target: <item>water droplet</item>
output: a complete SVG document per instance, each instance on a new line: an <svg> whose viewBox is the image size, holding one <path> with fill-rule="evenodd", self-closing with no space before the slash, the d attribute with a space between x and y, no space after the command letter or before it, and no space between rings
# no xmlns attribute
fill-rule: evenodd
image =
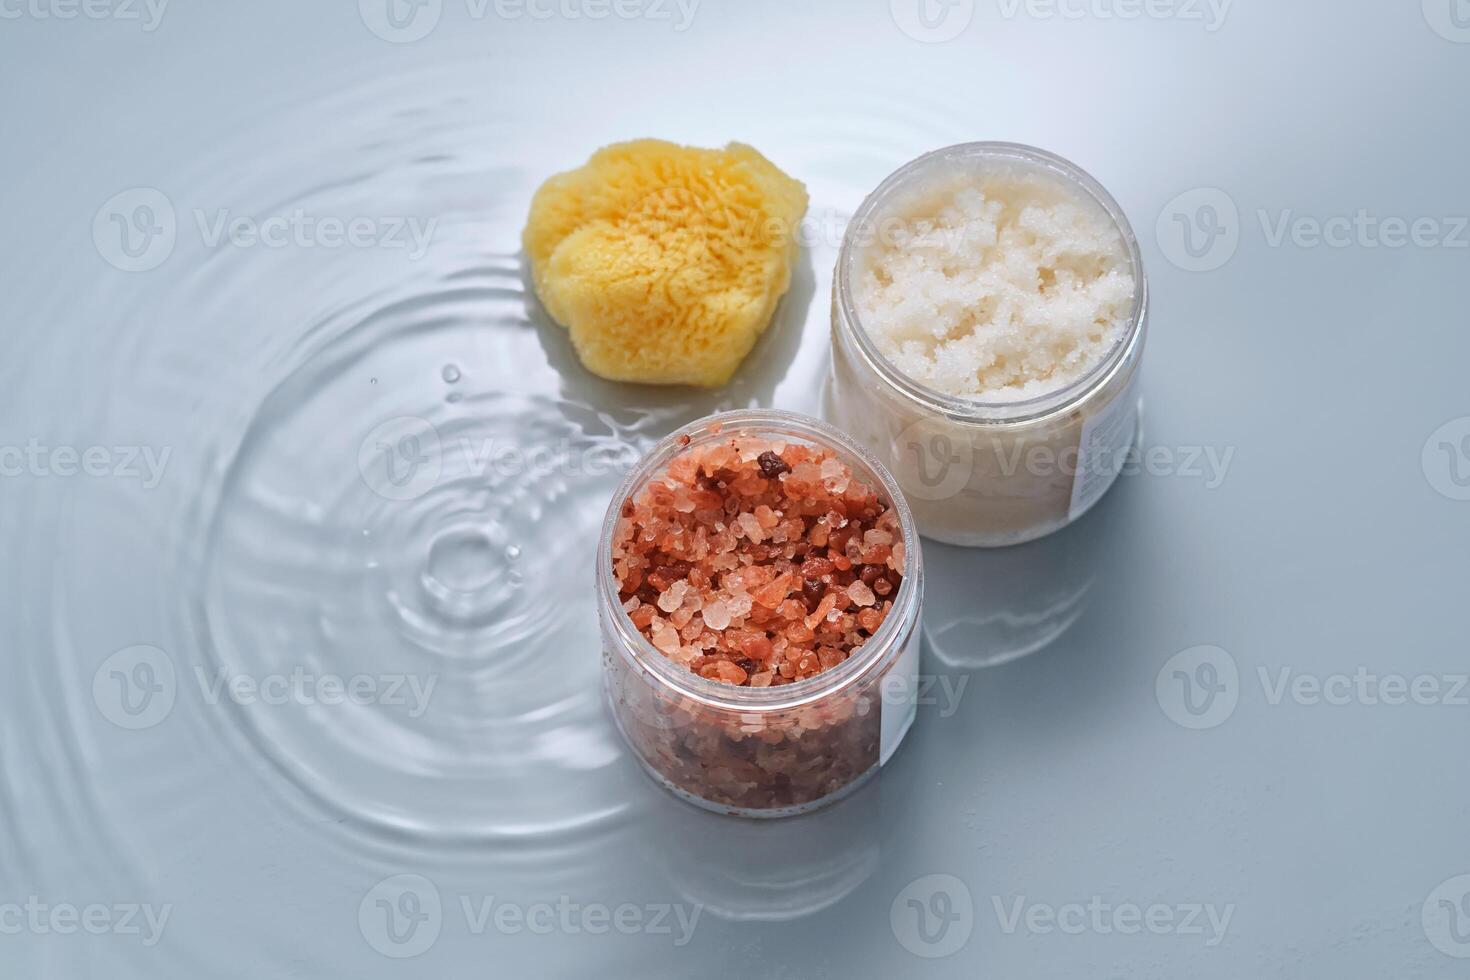
<svg viewBox="0 0 1470 980"><path fill-rule="evenodd" d="M459 403L463 398L463 394L459 392L451 392L446 396L445 400L447 403L454 404Z"/></svg>
<svg viewBox="0 0 1470 980"><path fill-rule="evenodd" d="M505 552L507 559L512 561L516 560L521 556L522 552L521 548L517 545L511 544L506 547Z"/></svg>
<svg viewBox="0 0 1470 980"><path fill-rule="evenodd" d="M450 364L443 367L442 374L443 379L446 383L453 384L459 381L462 375L459 368L455 364Z"/></svg>
<svg viewBox="0 0 1470 980"><path fill-rule="evenodd" d="M378 379L376 377L372 377L371 379L370 377L370 384L375 385L378 383Z"/></svg>
<svg viewBox="0 0 1470 980"><path fill-rule="evenodd" d="M507 576L507 580L512 587L519 587L524 582L524 576L518 571L511 571Z"/></svg>

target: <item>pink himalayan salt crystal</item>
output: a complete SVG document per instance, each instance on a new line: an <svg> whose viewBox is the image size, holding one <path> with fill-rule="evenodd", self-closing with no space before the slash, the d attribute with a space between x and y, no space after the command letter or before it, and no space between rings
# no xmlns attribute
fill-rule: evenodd
<svg viewBox="0 0 1470 980"><path fill-rule="evenodd" d="M735 685L776 686L800 680L839 665L878 629L893 604L878 597L893 595L901 583L903 552L895 513L829 449L741 436L684 451L671 461L665 474L624 502L614 534L613 566L622 600L634 625L665 655L704 677Z"/></svg>
<svg viewBox="0 0 1470 980"><path fill-rule="evenodd" d="M865 531L863 537L863 542L866 547L873 547L879 545L891 545L894 539L892 534L885 530L876 528Z"/></svg>
<svg viewBox="0 0 1470 980"><path fill-rule="evenodd" d="M704 623L712 630L722 631L728 627L731 621L731 612L726 602L722 600L715 600L704 607L702 614Z"/></svg>
<svg viewBox="0 0 1470 980"><path fill-rule="evenodd" d="M850 472L840 461L834 458L828 458L821 463L819 473L825 488L832 493L841 494L846 490L850 479Z"/></svg>
<svg viewBox="0 0 1470 980"><path fill-rule="evenodd" d="M672 583L666 591L659 595L657 602L659 609L667 613L672 613L683 605L684 595L689 588L687 581L680 580Z"/></svg>
<svg viewBox="0 0 1470 980"><path fill-rule="evenodd" d="M746 538L752 542L758 544L764 541L767 536L766 530L754 515L750 513L741 513L737 519L737 523Z"/></svg>
<svg viewBox="0 0 1470 980"><path fill-rule="evenodd" d="M659 623L654 627L650 638L655 646L664 653L670 654L677 650L680 644L680 638L676 629L667 623Z"/></svg>

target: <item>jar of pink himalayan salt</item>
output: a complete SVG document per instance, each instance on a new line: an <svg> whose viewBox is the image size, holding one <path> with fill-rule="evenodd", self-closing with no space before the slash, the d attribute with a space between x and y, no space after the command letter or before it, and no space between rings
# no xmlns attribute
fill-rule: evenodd
<svg viewBox="0 0 1470 980"><path fill-rule="evenodd" d="M615 722L644 769L659 783L689 803L725 814L766 818L804 813L838 800L855 789L892 756L914 719L918 679L923 573L919 538L902 493L891 475L868 452L839 430L816 419L777 410L746 410L717 415L682 428L658 444L624 480L609 506L598 550L597 577L605 691ZM741 686L701 675L656 647L629 616L614 566L614 540L627 505L655 480L668 480L669 466L682 455L725 440L825 450L848 467L852 479L866 484L885 508L884 526L898 528L892 563L901 566L901 579L883 604L891 603L878 626L840 662L809 677L771 686ZM727 623L729 610L720 609L715 626Z"/></svg>

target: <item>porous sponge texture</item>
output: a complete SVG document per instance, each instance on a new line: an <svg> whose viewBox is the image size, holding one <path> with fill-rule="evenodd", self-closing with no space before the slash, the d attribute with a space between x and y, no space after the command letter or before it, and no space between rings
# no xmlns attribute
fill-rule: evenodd
<svg viewBox="0 0 1470 980"><path fill-rule="evenodd" d="M659 140L640 140L603 147L583 167L551 177L535 192L522 244L531 262L536 292L552 317L565 326L585 367L611 380L713 387L726 384L770 321L780 297L788 290L798 249L798 228L807 208L807 190L751 147L734 142L721 150L690 148Z"/></svg>

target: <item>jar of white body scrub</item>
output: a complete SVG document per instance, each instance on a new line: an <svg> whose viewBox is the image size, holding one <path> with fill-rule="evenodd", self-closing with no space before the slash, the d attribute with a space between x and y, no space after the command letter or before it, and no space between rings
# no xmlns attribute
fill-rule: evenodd
<svg viewBox="0 0 1470 980"><path fill-rule="evenodd" d="M967 546L1003 546L1042 537L1080 517L1112 485L1136 439L1139 415L1138 375L1147 318L1147 286L1137 242L1118 204L1095 180L1070 162L1032 147L1003 143L970 143L935 151L904 166L881 184L863 203L846 231L834 278L832 384L828 409L834 422L868 447L894 474L910 502L918 532L937 541Z"/></svg>

